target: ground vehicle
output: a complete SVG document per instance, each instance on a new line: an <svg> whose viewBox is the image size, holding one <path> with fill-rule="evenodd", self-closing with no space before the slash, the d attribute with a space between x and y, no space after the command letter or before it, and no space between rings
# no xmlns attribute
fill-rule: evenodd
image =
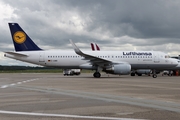
<svg viewBox="0 0 180 120"><path fill-rule="evenodd" d="M162 76L166 75L171 76L173 75L173 71L171 70L164 70L162 74Z"/></svg>
<svg viewBox="0 0 180 120"><path fill-rule="evenodd" d="M79 69L64 69L63 72L64 76L67 75L67 76L70 75L80 75L81 70Z"/></svg>

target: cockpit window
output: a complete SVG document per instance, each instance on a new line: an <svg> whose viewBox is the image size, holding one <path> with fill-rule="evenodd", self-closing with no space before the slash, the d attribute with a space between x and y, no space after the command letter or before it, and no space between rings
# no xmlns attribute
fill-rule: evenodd
<svg viewBox="0 0 180 120"><path fill-rule="evenodd" d="M169 55L165 55L165 58L170 58L170 56Z"/></svg>

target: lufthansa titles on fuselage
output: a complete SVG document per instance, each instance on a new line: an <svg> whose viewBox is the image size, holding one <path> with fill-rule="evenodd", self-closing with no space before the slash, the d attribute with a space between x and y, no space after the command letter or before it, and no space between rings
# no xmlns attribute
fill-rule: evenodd
<svg viewBox="0 0 180 120"><path fill-rule="evenodd" d="M123 55L146 55L151 56L153 54L150 52L123 52Z"/></svg>

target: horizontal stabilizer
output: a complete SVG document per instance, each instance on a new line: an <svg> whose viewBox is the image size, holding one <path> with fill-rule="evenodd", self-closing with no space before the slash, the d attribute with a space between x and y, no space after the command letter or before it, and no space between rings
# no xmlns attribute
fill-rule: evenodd
<svg viewBox="0 0 180 120"><path fill-rule="evenodd" d="M5 52L5 53L16 56L23 57L27 57L29 55L20 53L14 52Z"/></svg>

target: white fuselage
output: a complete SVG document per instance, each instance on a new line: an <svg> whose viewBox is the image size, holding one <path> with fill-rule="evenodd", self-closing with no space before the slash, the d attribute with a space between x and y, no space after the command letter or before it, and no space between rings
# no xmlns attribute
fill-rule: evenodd
<svg viewBox="0 0 180 120"><path fill-rule="evenodd" d="M178 64L177 61L176 61L171 58L169 58L167 54L161 52L153 51L104 51L84 51L84 53L114 62L125 62L131 65L131 70L138 69L164 69L174 67ZM31 63L39 65L46 66L57 67L65 69L68 68L73 69L80 69L78 68L87 69L94 69L89 61L90 60L85 60L84 57L78 55L73 51L52 50L51 50L47 51L32 51L14 52L17 53L24 54L28 56L22 56L14 55L6 53L5 54L4 56L22 61Z"/></svg>

